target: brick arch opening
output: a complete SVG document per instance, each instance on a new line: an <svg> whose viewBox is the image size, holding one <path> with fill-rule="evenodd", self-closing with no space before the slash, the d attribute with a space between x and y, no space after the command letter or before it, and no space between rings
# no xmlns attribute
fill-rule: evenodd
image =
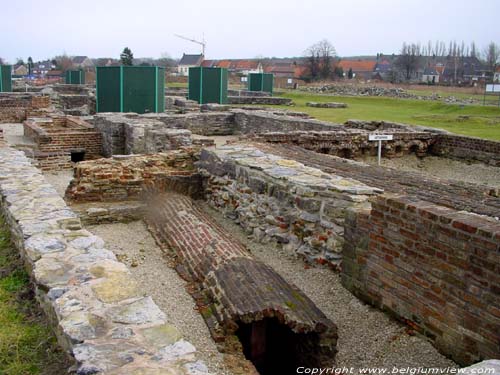
<svg viewBox="0 0 500 375"><path fill-rule="evenodd" d="M312 367L316 367L322 363L318 360L319 342L319 338L317 333L295 333L286 325L281 323L277 318L267 318L249 323L239 323L236 335L242 344L244 356L255 366L260 375L289 374L294 374L299 366Z"/></svg>
<svg viewBox="0 0 500 375"><path fill-rule="evenodd" d="M337 156L342 158L351 159L353 158L353 151L349 148L343 148L338 151Z"/></svg>

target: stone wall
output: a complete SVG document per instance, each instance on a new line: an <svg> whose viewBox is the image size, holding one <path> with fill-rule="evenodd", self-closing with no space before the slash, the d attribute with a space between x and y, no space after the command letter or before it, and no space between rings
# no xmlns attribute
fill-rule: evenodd
<svg viewBox="0 0 500 375"><path fill-rule="evenodd" d="M329 130L333 131L338 130L342 130L342 125L330 123L313 119L291 116L277 114L269 111L259 111L233 110L235 117L236 131L243 134L251 134L276 131L281 132L296 131L300 130L307 131L324 131Z"/></svg>
<svg viewBox="0 0 500 375"><path fill-rule="evenodd" d="M197 190L201 189L201 181L193 164L198 158L199 149L184 149L165 153L161 153L153 155L115 156L108 159L100 159L93 161L81 162L77 164L74 170L74 177L67 188L65 198L71 202L104 202L130 200L136 200L140 199L145 186L155 184L162 185L173 184L179 189L194 195L198 194Z"/></svg>
<svg viewBox="0 0 500 375"><path fill-rule="evenodd" d="M49 111L51 104L50 98L48 96L32 93L0 93L0 123L19 123L27 119L27 117L44 115Z"/></svg>
<svg viewBox="0 0 500 375"><path fill-rule="evenodd" d="M103 373L110 374L136 374L168 373L200 375L208 373L207 368L201 361L197 361L195 348L181 337L178 331L168 323L167 318L150 297L140 290L126 266L118 261L113 253L106 249L102 239L83 229L79 219L67 206L55 190L21 152L5 147L0 147L0 209L10 227L14 243L21 253L31 277L36 297L48 317L62 347L76 360L76 374L83 375Z"/></svg>
<svg viewBox="0 0 500 375"><path fill-rule="evenodd" d="M181 127L167 126L159 120L161 116L155 116L131 114L101 113L95 116L95 128L102 134L103 140L103 152L104 156L136 154L153 153L173 150L192 145L191 132Z"/></svg>
<svg viewBox="0 0 500 375"><path fill-rule="evenodd" d="M372 198L372 209L363 211L350 210L345 221L345 239L343 252L342 279L344 286L360 298L392 314L431 339L439 350L461 364L470 364L482 359L499 358L500 352L500 221L486 217L451 209L407 196L395 195L385 195Z"/></svg>
<svg viewBox="0 0 500 375"><path fill-rule="evenodd" d="M254 363L260 372L259 365L269 368L271 362L283 373L295 372L297 366L316 367L328 367L332 365L336 354L337 328L314 304L302 291L287 282L268 266L254 259L245 247L199 209L196 203L184 195L168 193L152 197L147 221L157 240L175 259L176 268L181 275L192 283L191 289L201 312L215 340L225 353L243 354ZM246 328L250 330L251 339L243 333ZM263 340L264 345L256 345L257 340ZM282 329L273 331L274 324ZM246 373L255 373L249 369ZM274 353L277 357L269 358Z"/></svg>
<svg viewBox="0 0 500 375"><path fill-rule="evenodd" d="M304 256L307 260L327 264L336 267L340 264L342 256L344 214L348 207L367 207L368 196L381 192L381 189L372 188L354 180L324 173L315 168L306 167L301 163L263 152L254 147L241 145L219 147L215 150L202 150L199 166L207 177L206 198L211 205L239 223L258 242L276 241Z"/></svg>
<svg viewBox="0 0 500 375"><path fill-rule="evenodd" d="M437 155L450 158L454 158L466 160L479 161L491 165L500 167L500 142L451 134L438 135L436 142L432 148L432 152Z"/></svg>

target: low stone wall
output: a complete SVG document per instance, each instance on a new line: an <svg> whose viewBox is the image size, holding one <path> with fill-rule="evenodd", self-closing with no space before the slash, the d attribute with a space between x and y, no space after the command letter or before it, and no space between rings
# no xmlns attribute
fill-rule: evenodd
<svg viewBox="0 0 500 375"><path fill-rule="evenodd" d="M314 304L302 291L287 282L268 266L254 259L242 244L232 238L230 234L202 212L192 200L182 195L168 193L153 197L147 221L157 240L175 259L178 273L198 287L191 287L201 313L205 319L214 339L225 353L244 355L252 361L261 373L291 373L296 371L297 366L314 367L328 367L333 365L336 352L337 328ZM251 374L256 373L249 369L240 373ZM270 372L270 367L276 371Z"/></svg>
<svg viewBox="0 0 500 375"><path fill-rule="evenodd" d="M350 210L345 221L345 239L343 251L342 278L343 285L361 299L389 312L432 340L438 349L462 365L470 364L482 359L500 357L500 222L486 217L455 210L406 196L396 195L385 195L372 198L372 209L363 211Z"/></svg>
<svg viewBox="0 0 500 375"><path fill-rule="evenodd" d="M31 116L43 116L49 109L51 105L50 97L35 93L0 93L0 123L19 123Z"/></svg>
<svg viewBox="0 0 500 375"><path fill-rule="evenodd" d="M263 105L289 105L293 104L291 99L279 97L263 96L228 96L228 104L235 105L248 105L252 104Z"/></svg>
<svg viewBox="0 0 500 375"><path fill-rule="evenodd" d="M244 97L269 97L269 92L262 91L258 91L240 90L228 89L227 92L229 97L239 97L237 96Z"/></svg>
<svg viewBox="0 0 500 375"><path fill-rule="evenodd" d="M74 170L74 176L66 191L65 198L71 202L102 202L119 201L139 199L146 185L162 184L164 185L170 183L180 190L184 187L184 191L195 195L197 190L201 189L201 181L193 164L198 158L199 149L184 149L176 151L151 155L118 156L108 159L100 159L93 161L81 162L77 164Z"/></svg>
<svg viewBox="0 0 500 375"><path fill-rule="evenodd" d="M118 262L114 254L105 248L103 240L82 228L80 221L39 172L20 151L2 146L0 150L0 183L1 211L12 232L12 239L24 259L32 281L36 297L51 322L60 344L76 361L78 375L99 374L134 374L171 373L199 375L208 373L206 366L195 358L195 348L181 337L178 331L167 322L167 318L150 297L144 295L124 264Z"/></svg>
<svg viewBox="0 0 500 375"><path fill-rule="evenodd" d="M500 142L450 134L443 134L438 137L432 149L433 154L440 156L465 160L479 161L491 165L500 167Z"/></svg>
<svg viewBox="0 0 500 375"><path fill-rule="evenodd" d="M307 101L306 106L320 108L347 108L347 104L346 103L334 102L308 102Z"/></svg>
<svg viewBox="0 0 500 375"><path fill-rule="evenodd" d="M307 260L327 264L336 267L341 263L342 255L344 218L346 209L350 207L368 207L367 197L382 191L351 179L323 173L318 169L307 167L300 163L263 152L256 148L243 145L222 146L214 150L202 150L199 166L208 177L206 192L206 198L211 205L239 223L258 242L276 241L304 256Z"/></svg>
<svg viewBox="0 0 500 375"><path fill-rule="evenodd" d="M236 131L243 134L251 134L262 133L271 131L276 132L276 131L283 132L303 130L304 131L321 131L332 130L330 131L342 130L342 125L325 122L317 120L293 116L281 115L267 111L259 111L233 110L236 127Z"/></svg>

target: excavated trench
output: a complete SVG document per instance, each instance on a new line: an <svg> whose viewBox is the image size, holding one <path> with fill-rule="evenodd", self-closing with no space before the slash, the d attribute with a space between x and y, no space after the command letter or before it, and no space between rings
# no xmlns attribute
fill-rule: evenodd
<svg viewBox="0 0 500 375"><path fill-rule="evenodd" d="M329 367L333 365L336 352L337 328L301 290L287 282L270 267L254 259L242 244L232 238L228 232L216 223L198 207L196 202L185 196L173 193L163 193L150 200L146 222L160 245L172 251L179 274L193 285L192 293L214 339L218 344L221 351L244 355L261 375L281 373L286 374L295 373L297 366L316 367Z"/></svg>

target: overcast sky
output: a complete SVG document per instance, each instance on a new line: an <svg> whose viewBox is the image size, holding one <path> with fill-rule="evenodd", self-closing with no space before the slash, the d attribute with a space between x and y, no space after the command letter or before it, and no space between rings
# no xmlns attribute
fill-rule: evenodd
<svg viewBox="0 0 500 375"><path fill-rule="evenodd" d="M200 40L204 34L207 43L206 58L252 58L258 56L300 56L308 46L324 38L330 40L340 56L398 52L403 41L453 40L469 42L475 40L480 49L491 41L500 42L500 0L341 0L211 0L119 0L53 0L43 1L31 0L15 1L1 0L0 33L0 56L13 64L18 56L25 60L31 55L35 61L65 53L69 55L86 55L92 57L117 57L125 46L131 47L135 57L159 57L165 53L173 57L179 57L184 53L200 53L200 46L174 37L174 32Z"/></svg>

